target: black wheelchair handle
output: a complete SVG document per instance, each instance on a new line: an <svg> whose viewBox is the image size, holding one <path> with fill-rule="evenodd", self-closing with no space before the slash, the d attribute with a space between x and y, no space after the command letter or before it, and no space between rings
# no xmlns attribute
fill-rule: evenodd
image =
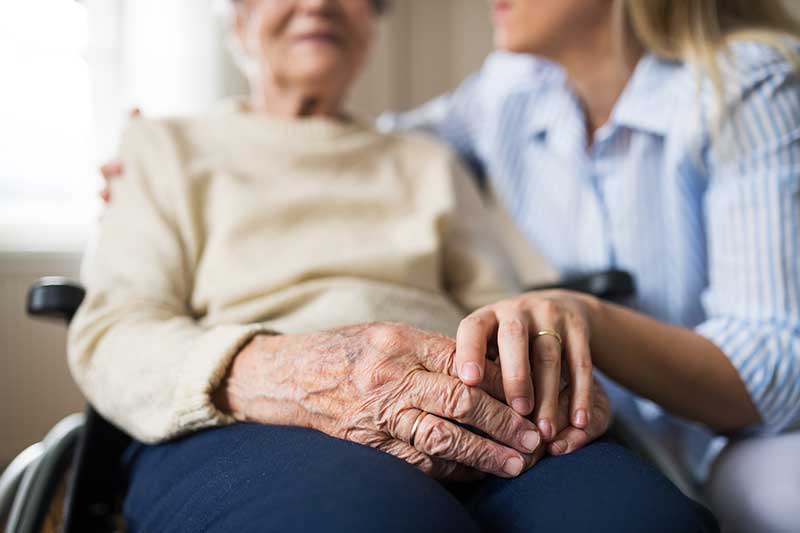
<svg viewBox="0 0 800 533"><path fill-rule="evenodd" d="M536 286L528 288L529 291L554 289L564 289L589 294L605 300L616 301L622 300L635 294L635 285L633 277L627 272L620 270L609 270L578 277L564 279L556 283Z"/></svg>
<svg viewBox="0 0 800 533"><path fill-rule="evenodd" d="M85 295L85 289L78 283L62 277L46 277L40 279L33 284L28 291L26 308L29 315L34 317L59 319L69 323L77 311Z"/></svg>

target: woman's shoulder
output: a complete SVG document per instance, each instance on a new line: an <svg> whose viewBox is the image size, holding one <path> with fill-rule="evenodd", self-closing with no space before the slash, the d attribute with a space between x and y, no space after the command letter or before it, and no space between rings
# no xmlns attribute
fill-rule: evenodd
<svg viewBox="0 0 800 533"><path fill-rule="evenodd" d="M380 133L384 140L383 149L380 153L380 158L392 161L394 170L410 183L421 197L428 198L427 202L434 201L447 203L463 195L465 190L476 196L480 196L479 187L480 180L468 162L464 161L454 149L432 133L412 131L406 132Z"/></svg>
<svg viewBox="0 0 800 533"><path fill-rule="evenodd" d="M141 155L148 154L162 158L177 158L183 160L191 159L226 150L231 147L239 146L259 140L261 145L268 145L272 137L263 135L265 128L256 119L241 112L234 112L230 105L215 106L204 112L182 116L140 117L133 119L123 133L121 143L123 151L132 151ZM275 133L274 138L289 137ZM268 128L267 133L272 133Z"/></svg>
<svg viewBox="0 0 800 533"><path fill-rule="evenodd" d="M715 84L713 75L704 67L688 62L676 62L653 57L652 61L656 66L650 71L656 80L650 83L658 87L655 91L664 96L663 102L674 104L663 108L669 109L668 115L673 128L683 131L688 123L697 123L699 132L711 139L713 130L736 116L747 115L755 105L760 113L777 113L777 103L773 98L776 92L800 94L800 81L795 60L800 58L800 41L784 38L773 43L757 40L738 40L733 42L717 55L716 59L719 70L719 85ZM784 107L780 112L791 111Z"/></svg>
<svg viewBox="0 0 800 533"><path fill-rule="evenodd" d="M768 40L743 39L732 42L720 56L721 66L731 74L737 75L745 80L761 78L772 75L784 75L793 73L797 67L797 59L800 59L800 40L794 38L777 36Z"/></svg>
<svg viewBox="0 0 800 533"><path fill-rule="evenodd" d="M709 129L706 154L713 166L729 169L754 168L771 168L770 172L762 173L766 178L777 175L775 170L795 150L792 146L800 121L800 80L797 61L800 57L800 40L782 38L774 41L742 40L731 44L719 60L723 86L721 94L708 84L702 88L708 116L715 116L714 129ZM747 179L751 174L738 171L728 173Z"/></svg>
<svg viewBox="0 0 800 533"><path fill-rule="evenodd" d="M180 153L174 139L174 124L177 119L163 118L151 118L137 117L130 122L122 133L120 143L120 153L126 167L133 165L144 167L163 167L171 164Z"/></svg>
<svg viewBox="0 0 800 533"><path fill-rule="evenodd" d="M800 118L800 101L797 97L800 93L800 78L797 73L800 62L800 42L796 38L766 36L764 40L744 39L733 42L719 57L722 91L720 95L709 83L703 88L705 93L709 94L708 101L712 99L711 93L716 92L713 97L723 97L722 108L725 114L723 118L733 119L733 122L748 120L756 115L762 115L764 120L780 115L788 119L788 115Z"/></svg>
<svg viewBox="0 0 800 533"><path fill-rule="evenodd" d="M165 159L172 159L180 156L183 151L181 147L182 141L188 136L188 132L195 127L196 118L188 117L162 117L154 118L136 117L128 124L121 136L121 149L123 154L127 153L139 157Z"/></svg>
<svg viewBox="0 0 800 533"><path fill-rule="evenodd" d="M403 162L405 166L418 169L427 168L443 165L451 165L459 159L457 154L453 148L434 134L426 131L399 131L379 134L383 140L382 147L386 154L398 159Z"/></svg>

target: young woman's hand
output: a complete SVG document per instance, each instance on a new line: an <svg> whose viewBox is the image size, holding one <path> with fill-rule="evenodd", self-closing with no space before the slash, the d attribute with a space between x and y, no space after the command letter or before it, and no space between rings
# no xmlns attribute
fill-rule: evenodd
<svg viewBox="0 0 800 533"><path fill-rule="evenodd" d="M502 383L507 404L525 416L532 414L545 441L553 441L556 433L560 391L569 384L569 422L576 430L586 431L592 422L593 400L593 379L590 346L592 315L599 306L598 299L569 291L552 290L531 292L478 309L461 322L457 335L456 363L459 377L467 385L478 385L484 380L488 346L496 346L498 358L502 371Z"/></svg>
<svg viewBox="0 0 800 533"><path fill-rule="evenodd" d="M111 199L110 184L111 180L122 176L124 170L121 161L117 160L113 160L102 165L99 170L104 180L104 186L100 192L100 196L104 203L110 203ZM134 119L141 116L141 111L137 108L135 108L130 111L130 118Z"/></svg>

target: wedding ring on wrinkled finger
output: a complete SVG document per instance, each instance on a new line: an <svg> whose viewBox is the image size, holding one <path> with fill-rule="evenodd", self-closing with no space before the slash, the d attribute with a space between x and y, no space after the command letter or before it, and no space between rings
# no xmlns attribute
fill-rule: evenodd
<svg viewBox="0 0 800 533"><path fill-rule="evenodd" d="M428 415L429 413L422 411L417 417L414 422L411 429L409 441L410 446L414 447L416 435L418 429L421 421L424 417Z"/></svg>

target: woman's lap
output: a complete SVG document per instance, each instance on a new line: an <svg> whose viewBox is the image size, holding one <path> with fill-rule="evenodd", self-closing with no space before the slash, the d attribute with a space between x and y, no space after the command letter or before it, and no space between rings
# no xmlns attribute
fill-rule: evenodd
<svg viewBox="0 0 800 533"><path fill-rule="evenodd" d="M350 532L373 531L399 532L416 531L478 531L468 514L451 495L436 482L396 458L360 445L332 438L305 428L240 424L204 432L169 444L138 449L132 469L129 493L125 505L125 515L133 531L240 532L346 531Z"/></svg>
<svg viewBox="0 0 800 533"><path fill-rule="evenodd" d="M567 456L544 458L533 468L516 479L509 480L491 478L463 492L461 499L473 517L482 524L486 532L522 533L535 531L604 532L627 532L670 533L718 531L716 521L708 510L684 496L669 480L626 448L607 439L603 439Z"/></svg>
<svg viewBox="0 0 800 533"><path fill-rule="evenodd" d="M400 460L381 452L301 428L241 424L200 433L175 442L157 446L140 446L133 454L130 487L124 510L132 531L387 531L505 531L713 531L708 513L685 498L669 482L622 447L602 440L570 456L546 459L516 480L489 479L451 491Z"/></svg>

